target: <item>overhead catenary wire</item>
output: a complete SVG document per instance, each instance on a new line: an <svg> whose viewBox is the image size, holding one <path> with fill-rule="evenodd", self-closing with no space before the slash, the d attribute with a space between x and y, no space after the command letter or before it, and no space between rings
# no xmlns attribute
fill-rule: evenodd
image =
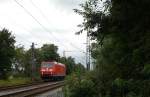
<svg viewBox="0 0 150 97"><path fill-rule="evenodd" d="M40 26L44 28L44 27L32 14L22 5L16 0L14 0L19 6L23 8L25 12L31 16Z"/></svg>
<svg viewBox="0 0 150 97"><path fill-rule="evenodd" d="M14 25L15 24L16 26L15 27L21 28L22 30L29 32L32 36L36 36L37 38L40 38L37 35L34 35L32 32L26 29L26 28L16 23L16 21L12 18L11 17L7 16L10 19L9 21ZM28 40L28 38L23 37L22 35L19 35L19 34L15 34L15 36L19 37L21 39L25 40L25 42L27 42L31 44L32 42ZM11 18L11 19L10 18Z"/></svg>
<svg viewBox="0 0 150 97"><path fill-rule="evenodd" d="M7 19L11 19L9 21L14 25L15 23L15 27L20 28L25 31L28 32L33 36L35 36L35 38L40 39L40 37L27 29L26 28L26 27L19 25L12 17L6 16L9 18ZM24 42L28 44L32 44L33 41L29 41L28 38L23 37L22 35L16 34L15 35L16 37L22 39L20 40L24 40L26 41L22 41L20 42ZM37 41L36 44L38 44Z"/></svg>
<svg viewBox="0 0 150 97"><path fill-rule="evenodd" d="M42 11L33 1L34 0L30 0L31 3L39 12L47 22L48 23L50 24L49 20ZM71 46L76 49L77 49L81 52L86 52L84 50L80 48L73 44L74 43L68 42L70 41L66 39L70 46ZM80 60L83 64L84 62ZM84 60L83 57L82 60Z"/></svg>
<svg viewBox="0 0 150 97"><path fill-rule="evenodd" d="M52 38L54 38L56 42L60 42L62 46L63 45L65 48L66 46L54 35L53 34L50 30L49 32L49 28L48 30L36 17L33 16L35 15L31 15L33 14L29 11L21 4L16 0L14 0L25 12L33 18L36 22L37 23L41 26L42 29L43 27L43 31L44 29L47 33L48 31L50 35L51 33ZM77 49L80 49L81 51L81 49L75 46L74 44L70 43L68 44ZM44 17L46 16L42 13L42 11L39 12L44 15L41 16L45 16ZM38 9L39 9L37 6L35 7ZM35 5L32 1L31 2ZM84 50L82 50L82 51L83 51Z"/></svg>
<svg viewBox="0 0 150 97"><path fill-rule="evenodd" d="M29 0L34 7L38 10L43 17L45 20L46 18L46 21L50 24L49 20L42 11L33 1L34 0Z"/></svg>
<svg viewBox="0 0 150 97"><path fill-rule="evenodd" d="M43 17L45 20L46 18L46 21L50 24L49 20L42 11L33 1L34 0L30 0L31 4L38 10ZM85 51L81 49L72 43L68 41L70 40L67 40L67 41L71 47L72 46L74 48L75 48L81 51Z"/></svg>
<svg viewBox="0 0 150 97"><path fill-rule="evenodd" d="M27 39L27 41L20 41L25 43L27 44L30 44L31 42L30 43ZM25 37L22 37L18 35L17 34L18 38L22 39L23 38ZM0 27L2 31L4 29L1 25ZM21 43L17 41L17 43L20 44L18 45L23 44ZM16 36L16 35L15 34L15 36Z"/></svg>
<svg viewBox="0 0 150 97"><path fill-rule="evenodd" d="M47 28L42 24L41 25L40 21L37 21L39 20L35 18L27 9L16 0L14 0L19 6L23 8L25 12L33 18L46 32L49 32ZM51 31L50 34L55 38L56 38L52 33ZM58 40L57 39L57 41L58 41Z"/></svg>
<svg viewBox="0 0 150 97"><path fill-rule="evenodd" d="M30 33L33 37L34 36L39 39L41 37L37 36L39 35L33 34L34 33L30 31L25 27L18 24L16 24L18 28L19 27L23 30ZM12 22L15 23L17 22ZM27 39L26 38L26 40L27 40Z"/></svg>
<svg viewBox="0 0 150 97"><path fill-rule="evenodd" d="M39 22L41 21L37 21L39 20L35 18L25 7L16 0L14 0L20 7L24 9L24 11L34 19L43 29L44 30L47 32L49 32L50 35L51 33L53 40L54 38L56 42L60 42L62 46L63 45L65 48L66 46L54 35L53 34L53 33L48 30L42 23Z"/></svg>
<svg viewBox="0 0 150 97"><path fill-rule="evenodd" d="M25 38L19 35L14 35L19 37L17 38L23 39L21 38L25 39ZM4 27L0 26L1 30L6 29ZM28 41L23 41L27 43L31 43L31 42L27 40Z"/></svg>

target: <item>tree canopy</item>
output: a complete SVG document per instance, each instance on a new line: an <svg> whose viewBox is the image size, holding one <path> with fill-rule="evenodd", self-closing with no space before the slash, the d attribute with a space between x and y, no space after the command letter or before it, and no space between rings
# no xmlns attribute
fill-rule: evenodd
<svg viewBox="0 0 150 97"><path fill-rule="evenodd" d="M80 34L83 30L87 30L91 38L96 40L96 42L92 48L92 55L96 60L96 67L94 76L95 76L93 81L97 84L96 90L100 91L97 95L101 97L121 97L125 96L130 97L147 97L150 95L148 91L150 91L149 84L148 84L150 76L148 72L150 71L149 67L150 63L149 59L150 53L150 30L149 26L150 22L150 15L148 10L150 9L150 0L104 0L106 1L100 0L89 0L82 4L81 3L82 10L74 10L78 13L83 16L84 22L80 25L81 29L79 32ZM147 91L143 91L146 87Z"/></svg>
<svg viewBox="0 0 150 97"><path fill-rule="evenodd" d="M59 58L59 54L57 53L58 47L53 44L44 44L41 48L40 50L42 59L44 61L51 61L56 60L56 62Z"/></svg>
<svg viewBox="0 0 150 97"><path fill-rule="evenodd" d="M9 70L10 71L11 70L12 60L15 54L15 49L14 51L15 46L14 45L15 41L15 37L11 34L11 32L6 29L4 29L0 31L0 78L7 78L7 74Z"/></svg>

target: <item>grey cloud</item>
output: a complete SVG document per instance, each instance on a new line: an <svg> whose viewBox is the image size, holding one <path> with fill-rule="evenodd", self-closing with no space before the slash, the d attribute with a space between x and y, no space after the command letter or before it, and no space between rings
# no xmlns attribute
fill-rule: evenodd
<svg viewBox="0 0 150 97"><path fill-rule="evenodd" d="M51 2L49 3L54 3L57 8L65 9L64 8L66 9L64 10L70 11L74 11L72 10L76 8L79 7L79 3L80 4L84 1L86 0L48 0Z"/></svg>

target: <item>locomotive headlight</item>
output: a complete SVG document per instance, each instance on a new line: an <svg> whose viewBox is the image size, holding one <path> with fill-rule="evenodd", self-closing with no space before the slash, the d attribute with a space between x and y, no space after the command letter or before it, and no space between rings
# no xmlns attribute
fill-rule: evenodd
<svg viewBox="0 0 150 97"><path fill-rule="evenodd" d="M54 71L52 70L54 69L49 69L50 72Z"/></svg>
<svg viewBox="0 0 150 97"><path fill-rule="evenodd" d="M47 71L45 69L41 69L42 72Z"/></svg>

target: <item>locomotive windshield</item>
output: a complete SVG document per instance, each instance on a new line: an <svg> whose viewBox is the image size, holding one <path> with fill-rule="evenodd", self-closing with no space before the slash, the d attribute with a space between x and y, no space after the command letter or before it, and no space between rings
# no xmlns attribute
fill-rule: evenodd
<svg viewBox="0 0 150 97"><path fill-rule="evenodd" d="M44 62L44 63L41 64L42 67L50 67L54 64Z"/></svg>

